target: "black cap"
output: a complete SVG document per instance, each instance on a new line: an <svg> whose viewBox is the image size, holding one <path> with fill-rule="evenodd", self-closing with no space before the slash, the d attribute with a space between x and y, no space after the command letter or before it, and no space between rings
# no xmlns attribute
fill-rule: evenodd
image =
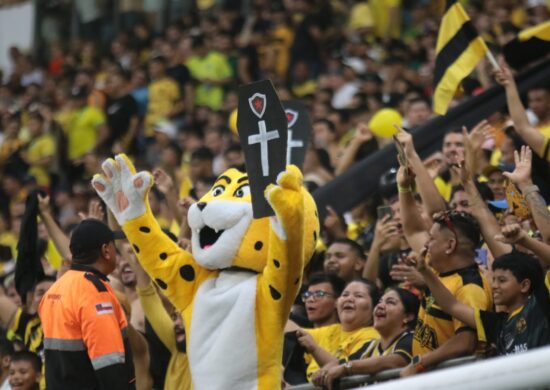
<svg viewBox="0 0 550 390"><path fill-rule="evenodd" d="M99 249L105 244L116 239L125 238L123 232L114 232L104 223L96 219L85 219L76 226L72 233L70 241L70 250L73 257L73 261L80 263L93 263L98 259L93 257L97 256L94 252Z"/></svg>

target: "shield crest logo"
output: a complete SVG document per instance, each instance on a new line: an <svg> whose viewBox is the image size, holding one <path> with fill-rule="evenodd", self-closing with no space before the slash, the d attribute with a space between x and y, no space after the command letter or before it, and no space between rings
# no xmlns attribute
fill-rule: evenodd
<svg viewBox="0 0 550 390"><path fill-rule="evenodd" d="M298 112L291 109L286 109L285 112L287 118L288 128L291 128L296 122L298 118L299 114Z"/></svg>
<svg viewBox="0 0 550 390"><path fill-rule="evenodd" d="M265 112L266 108L266 96L260 93L256 93L253 95L248 99L249 105L253 113L260 119L262 118Z"/></svg>

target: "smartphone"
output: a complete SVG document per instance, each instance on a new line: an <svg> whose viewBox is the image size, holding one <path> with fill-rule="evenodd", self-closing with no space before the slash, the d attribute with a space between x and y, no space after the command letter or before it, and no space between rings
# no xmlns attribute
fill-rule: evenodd
<svg viewBox="0 0 550 390"><path fill-rule="evenodd" d="M383 219L388 215L390 216L389 220L393 219L393 211L391 207L392 206L379 206L377 209L377 216L378 220L382 220Z"/></svg>
<svg viewBox="0 0 550 390"><path fill-rule="evenodd" d="M399 141L395 135L394 134L393 139L397 149L400 162L405 168L408 168L408 163L406 155L404 149L402 145Z"/></svg>

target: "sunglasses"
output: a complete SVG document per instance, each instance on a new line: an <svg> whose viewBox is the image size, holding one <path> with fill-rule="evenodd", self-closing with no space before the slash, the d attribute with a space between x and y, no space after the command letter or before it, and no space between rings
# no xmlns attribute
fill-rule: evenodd
<svg viewBox="0 0 550 390"><path fill-rule="evenodd" d="M328 296L333 296L335 295L322 290L318 290L316 291L307 291L301 294L301 298L304 303L308 298L313 298L314 301L318 300L316 299L321 299Z"/></svg>
<svg viewBox="0 0 550 390"><path fill-rule="evenodd" d="M446 210L446 211L435 213L433 217L434 222L442 224L449 230L453 233L457 246L459 242L457 233L454 225L452 221L452 218L460 217L464 218L468 218L467 214L463 212L458 212L454 210Z"/></svg>

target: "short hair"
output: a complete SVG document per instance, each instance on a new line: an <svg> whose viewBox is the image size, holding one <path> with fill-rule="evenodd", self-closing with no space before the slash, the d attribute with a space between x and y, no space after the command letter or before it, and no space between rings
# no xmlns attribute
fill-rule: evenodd
<svg viewBox="0 0 550 390"><path fill-rule="evenodd" d="M200 147L192 153L191 158L191 160L208 161L213 161L214 157L213 153L212 152L209 148L205 147Z"/></svg>
<svg viewBox="0 0 550 390"><path fill-rule="evenodd" d="M44 275L38 279L34 284L32 288L33 292L37 285L43 282L52 282L52 283L56 282L57 279L56 276L50 275Z"/></svg>
<svg viewBox="0 0 550 390"><path fill-rule="evenodd" d="M320 119L314 122L316 123L313 124L325 124L331 133L335 133L336 132L336 128L334 123L331 121L327 119Z"/></svg>
<svg viewBox="0 0 550 390"><path fill-rule="evenodd" d="M243 149L241 145L236 143L229 146L224 153L226 155L233 152L236 153L242 153L243 151Z"/></svg>
<svg viewBox="0 0 550 390"><path fill-rule="evenodd" d="M35 353L27 350L16 352L11 356L11 361L12 363L21 361L28 362L32 365L33 368L37 373L41 373L42 367L42 362L39 356Z"/></svg>
<svg viewBox="0 0 550 390"><path fill-rule="evenodd" d="M357 282L361 283L367 286L368 293L372 301L373 307L377 304L381 297L381 293L379 288L377 287L375 283L369 280L361 278L358 278L353 280L346 284L346 287L352 283Z"/></svg>
<svg viewBox="0 0 550 390"><path fill-rule="evenodd" d="M429 108L431 104L429 100L429 99L423 96L419 96L409 100L409 108L412 104L417 103L425 103Z"/></svg>
<svg viewBox="0 0 550 390"><path fill-rule="evenodd" d="M450 227L452 226L456 233L467 239L470 243L473 251L480 246L481 230L478 221L471 215L464 212L450 211L446 211L442 213L436 213L440 215L434 215L433 221L441 226L441 227L452 231ZM448 218L450 224L447 224L446 219Z"/></svg>
<svg viewBox="0 0 550 390"><path fill-rule="evenodd" d="M15 351L14 350L13 343L9 340L5 338L0 338L0 357L12 356L13 355Z"/></svg>
<svg viewBox="0 0 550 390"><path fill-rule="evenodd" d="M309 279L308 283L308 287L314 285L322 283L329 283L334 291L336 297L340 296L346 284L344 280L336 275L331 273L317 273L312 275Z"/></svg>
<svg viewBox="0 0 550 390"><path fill-rule="evenodd" d="M334 244L345 244L349 246L353 252L355 252L361 259L365 260L366 256L363 249L356 241L346 238L338 238L332 242L330 246Z"/></svg>
<svg viewBox="0 0 550 390"><path fill-rule="evenodd" d="M519 283L526 279L530 280L531 284L529 294L533 294L539 307L546 316L547 321L550 323L550 298L545 283L545 273L537 259L527 254L514 249L512 252L498 257L493 261L492 268L493 272L498 269L510 271Z"/></svg>

